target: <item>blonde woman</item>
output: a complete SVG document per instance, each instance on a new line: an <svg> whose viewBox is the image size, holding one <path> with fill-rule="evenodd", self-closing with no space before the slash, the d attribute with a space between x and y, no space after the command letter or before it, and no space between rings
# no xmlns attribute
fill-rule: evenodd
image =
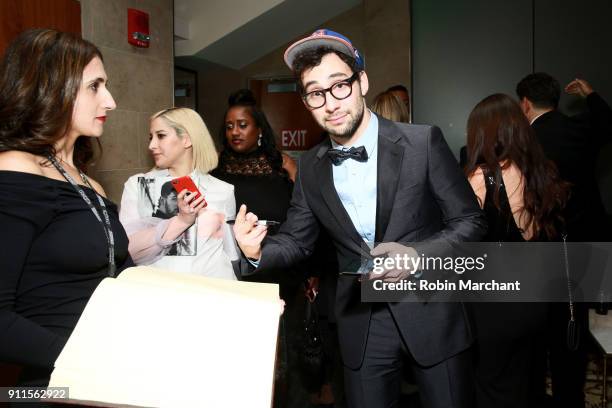
<svg viewBox="0 0 612 408"><path fill-rule="evenodd" d="M392 121L399 122L410 123L410 114L406 105L396 94L390 91L385 91L376 96L376 97L371 108L373 112L377 113L384 118Z"/></svg>
<svg viewBox="0 0 612 408"><path fill-rule="evenodd" d="M207 174L218 165L218 155L208 129L199 114L189 108L170 108L157 113L150 119L149 150L155 162L155 168L147 173L137 174L129 178L125 185L121 205L120 218L129 236L129 251L136 264L150 265L175 271L228 279L236 279L230 262L235 256L231 238L225 220L235 218L234 186ZM189 176L203 195L198 198L187 190L175 191L170 181L183 176Z"/></svg>

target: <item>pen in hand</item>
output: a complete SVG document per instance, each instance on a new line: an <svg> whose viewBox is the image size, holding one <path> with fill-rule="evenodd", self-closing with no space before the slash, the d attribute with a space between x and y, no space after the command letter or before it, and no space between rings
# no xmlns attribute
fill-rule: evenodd
<svg viewBox="0 0 612 408"><path fill-rule="evenodd" d="M281 223L277 221L269 220L259 220L255 223L257 223L257 225L268 226L273 226L280 225ZM235 223L235 220L226 220L227 224L232 225Z"/></svg>

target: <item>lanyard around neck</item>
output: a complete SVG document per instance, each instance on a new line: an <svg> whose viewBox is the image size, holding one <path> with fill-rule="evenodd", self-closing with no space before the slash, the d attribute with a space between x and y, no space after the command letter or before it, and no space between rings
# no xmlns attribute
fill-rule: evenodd
<svg viewBox="0 0 612 408"><path fill-rule="evenodd" d="M102 198L91 185L86 175L79 170L79 174L88 187L94 191L100 205L104 219L104 221L100 215L97 209L81 187L76 182L66 171L53 155L49 155L48 159L54 166L79 194L89 207L102 226L107 239L109 259L108 264L108 274L111 278L115 276L116 268L114 252L114 238L109 216L104 202Z"/></svg>

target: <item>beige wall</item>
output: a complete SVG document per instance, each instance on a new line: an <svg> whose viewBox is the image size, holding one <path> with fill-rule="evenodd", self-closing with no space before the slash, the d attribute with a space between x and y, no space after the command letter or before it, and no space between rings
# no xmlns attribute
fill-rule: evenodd
<svg viewBox="0 0 612 408"><path fill-rule="evenodd" d="M370 82L370 90L367 98L370 103L377 94L393 85L402 84L410 89L411 85L410 56L411 33L410 18L410 2L406 0L364 0L364 10L363 47L366 58L366 69Z"/></svg>
<svg viewBox="0 0 612 408"><path fill-rule="evenodd" d="M322 24L320 28L328 28L347 36L365 57L366 69L370 82L370 90L367 96L368 101L373 100L377 93L383 91L392 85L402 84L410 88L411 83L410 60L410 2L406 0L364 0L362 4ZM247 78L290 76L290 72L283 62L283 53L290 42L239 71ZM305 35L320 27L315 27L304 34Z"/></svg>
<svg viewBox="0 0 612 408"><path fill-rule="evenodd" d="M246 78L238 71L209 62L201 60L195 62L193 58L178 57L174 60L177 66L194 70L198 72L198 111L201 115L219 148L220 146L220 141L218 137L223 120L229 94L233 91L240 88L247 87Z"/></svg>
<svg viewBox="0 0 612 408"><path fill-rule="evenodd" d="M377 94L392 85L402 84L410 88L411 84L410 59L410 0L365 0L361 4L324 23L320 27L329 28L347 36L360 51L365 55L366 67L370 82L370 90L367 96L368 103L372 101ZM218 129L229 93L236 89L247 85L249 78L271 78L290 77L291 73L282 60L284 51L291 41L238 71L213 65L207 66L201 65L199 70L200 90L199 102L200 112L210 124L211 130ZM313 27L300 37L305 36L319 27Z"/></svg>
<svg viewBox="0 0 612 408"><path fill-rule="evenodd" d="M109 80L109 88L117 104L117 109L109 114L101 141L103 148L103 155L92 169L92 176L103 185L110 199L119 203L124 183L130 175L149 169L152 163L147 151L148 137L148 119L150 115L162 109L172 106L173 100L173 21L172 0L81 0L82 33L84 38L90 40L100 48L104 56L105 66ZM135 48L127 42L127 8L135 8L149 13L151 38L151 43L148 49Z"/></svg>
<svg viewBox="0 0 612 408"><path fill-rule="evenodd" d="M318 28L328 28L347 36L356 47L364 52L367 62L367 54L362 49L364 28L364 4L357 6L322 24L321 27L314 27L296 38L240 70L241 74L246 78L259 78L282 77L291 76L291 72L285 64L283 60L283 55L286 48L296 40L305 36Z"/></svg>

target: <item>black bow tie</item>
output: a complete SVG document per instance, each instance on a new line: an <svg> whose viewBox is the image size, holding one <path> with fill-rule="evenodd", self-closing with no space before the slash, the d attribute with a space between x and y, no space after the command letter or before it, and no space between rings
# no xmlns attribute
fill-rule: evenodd
<svg viewBox="0 0 612 408"><path fill-rule="evenodd" d="M328 149L327 154L331 160L334 165L339 165L348 159L353 159L360 162L366 162L368 159L368 155L365 146L360 146L358 147L352 147L346 151L337 149Z"/></svg>

